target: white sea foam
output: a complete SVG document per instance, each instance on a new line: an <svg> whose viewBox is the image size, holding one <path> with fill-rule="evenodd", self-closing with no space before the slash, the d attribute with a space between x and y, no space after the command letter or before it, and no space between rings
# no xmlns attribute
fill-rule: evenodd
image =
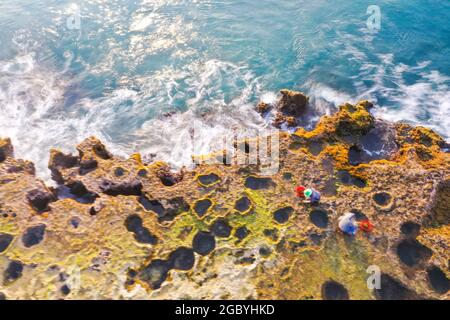
<svg viewBox="0 0 450 320"><path fill-rule="evenodd" d="M353 47L349 52L353 55L360 65L360 74L354 76L354 82L356 93L351 95L334 89L324 84L311 82L307 83L308 93L313 97L316 109L323 114L328 114L333 108L344 102L355 102L363 99L367 99L375 103L374 114L381 118L392 121L400 121L417 125L425 125L435 130L446 138L450 138L450 78L435 70L430 70L431 61L423 61L411 66L400 63L396 64L394 54L384 54L378 56L380 63L368 63L361 54L356 54ZM370 86L362 80L370 80ZM414 80L406 81L413 76Z"/></svg>
<svg viewBox="0 0 450 320"><path fill-rule="evenodd" d="M2 129L1 135L11 137L18 157L32 160L36 165L39 175L48 180L49 174L47 168L49 149L53 147L72 152L76 143L93 134L103 141L113 153L124 157L134 152L140 152L149 159L151 154L168 162L175 168L192 163L191 155L213 151L222 147L218 142L221 137L233 131L240 137L262 134L267 128L267 124L254 110L254 106L250 102L253 96L259 95L259 83L245 67L217 60L210 60L203 63L196 62L179 70L166 69L146 79L141 78L134 81L137 88L133 89L123 87L112 91L99 98L82 98L68 109L63 108L64 94L69 84L64 75L37 67L33 55L26 55L4 63L0 76L0 125ZM164 107L177 106L177 101L185 101L181 111L170 116L163 116ZM195 136L195 147L192 138L193 132Z"/></svg>

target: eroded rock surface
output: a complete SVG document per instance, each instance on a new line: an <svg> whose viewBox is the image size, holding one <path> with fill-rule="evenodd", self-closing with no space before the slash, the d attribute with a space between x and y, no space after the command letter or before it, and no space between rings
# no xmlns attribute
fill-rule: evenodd
<svg viewBox="0 0 450 320"><path fill-rule="evenodd" d="M10 139L0 139L0 294L8 299L144 299L248 299L448 299L450 246L449 206L450 154L443 148L445 141L430 129L402 124L389 124L376 120L369 111L372 105L365 100L354 105L345 104L333 115L323 117L312 131L298 129L294 134L280 133L279 170L271 176L260 176L259 164L240 165L210 161L200 162L192 171L172 172L164 162L144 163L138 153L125 160L115 156L95 137L88 138L78 146L78 155L68 155L52 149L49 167L58 188L49 187L36 177L32 163L14 158L13 148ZM371 234L358 233L354 238L337 232L337 218L346 212L354 212L358 219L369 218L376 227ZM294 193L298 184L312 186L322 192L321 204L314 206L303 203ZM308 100L286 92L280 112L297 115ZM381 290L367 288L367 267L376 265L381 269ZM378 149L390 152L371 158L363 153L372 140ZM238 156L249 157L249 148L237 148ZM377 132L384 132L382 140L376 140ZM217 154L212 154L208 160L217 159ZM246 146L256 142L248 140Z"/></svg>

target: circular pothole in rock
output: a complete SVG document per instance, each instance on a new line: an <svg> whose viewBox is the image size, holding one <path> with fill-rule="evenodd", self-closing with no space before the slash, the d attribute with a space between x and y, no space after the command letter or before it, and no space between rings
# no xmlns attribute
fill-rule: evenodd
<svg viewBox="0 0 450 320"><path fill-rule="evenodd" d="M271 178L263 178L251 176L246 178L245 183L245 187L254 190L260 190L267 189L274 186L275 184Z"/></svg>
<svg viewBox="0 0 450 320"><path fill-rule="evenodd" d="M250 202L249 198L244 196L245 197L242 197L238 200L237 200L235 204L235 208L236 210L241 212L245 212L250 209L251 204L251 200Z"/></svg>
<svg viewBox="0 0 450 320"><path fill-rule="evenodd" d="M386 192L378 192L380 193L376 193L373 195L373 199L377 205L384 207L388 205L391 201L392 198L390 194Z"/></svg>
<svg viewBox="0 0 450 320"><path fill-rule="evenodd" d="M407 287L402 283L396 279L387 274L381 274L380 288L374 290L375 296L378 300L411 300L419 298L416 293Z"/></svg>
<svg viewBox="0 0 450 320"><path fill-rule="evenodd" d="M199 175L198 177L198 181L204 186L211 186L219 182L220 179L218 175L214 173L210 173L210 174L203 175Z"/></svg>
<svg viewBox="0 0 450 320"><path fill-rule="evenodd" d="M193 250L197 253L201 255L207 255L215 249L215 239L213 234L209 232L201 231L200 231L194 236L192 244Z"/></svg>
<svg viewBox="0 0 450 320"><path fill-rule="evenodd" d="M8 285L13 282L22 277L23 268L23 264L19 261L11 261L8 266L4 272L4 285Z"/></svg>
<svg viewBox="0 0 450 320"><path fill-rule="evenodd" d="M125 225L128 231L133 233L134 235L135 240L140 243L149 244L155 245L158 241L158 240L148 229L143 226L143 223L142 218L137 215L131 215L127 217L125 221Z"/></svg>
<svg viewBox="0 0 450 320"><path fill-rule="evenodd" d="M66 296L71 292L71 291L68 285L64 284L66 285L63 285L60 289L61 293Z"/></svg>
<svg viewBox="0 0 450 320"><path fill-rule="evenodd" d="M73 228L77 229L79 226L81 222L81 219L77 217L75 217L70 220L70 224L71 224Z"/></svg>
<svg viewBox="0 0 450 320"><path fill-rule="evenodd" d="M8 234L0 233L0 253L4 252L9 246L12 241L14 237L12 235Z"/></svg>
<svg viewBox="0 0 450 320"><path fill-rule="evenodd" d="M240 226L242 227L237 228L234 234L237 239L242 240L247 237L250 232L249 231L245 226Z"/></svg>
<svg viewBox="0 0 450 320"><path fill-rule="evenodd" d="M338 171L337 176L340 182L341 183L345 185L351 185L355 186L359 188L363 188L367 186L367 182L363 179L352 175L347 171L345 170L342 170Z"/></svg>
<svg viewBox="0 0 450 320"><path fill-rule="evenodd" d="M329 221L327 212L321 209L314 209L310 214L310 221L316 226L320 228L327 228L328 224Z"/></svg>
<svg viewBox="0 0 450 320"><path fill-rule="evenodd" d="M164 216L165 210L164 206L157 200L149 200L145 195L141 195L138 200L141 205L143 206L145 210L154 212L160 217Z"/></svg>
<svg viewBox="0 0 450 320"><path fill-rule="evenodd" d="M397 249L397 254L402 262L409 267L413 267L418 265L424 263L429 260L432 255L432 251L421 243L414 239L405 239L398 244Z"/></svg>
<svg viewBox="0 0 450 320"><path fill-rule="evenodd" d="M324 283L321 290L323 300L347 300L349 299L349 295L347 289L341 284L335 281L331 280Z"/></svg>
<svg viewBox="0 0 450 320"><path fill-rule="evenodd" d="M157 259L152 261L151 263L139 272L139 278L143 281L147 283L154 290L159 289L162 283L166 280L169 269L169 265L167 261Z"/></svg>
<svg viewBox="0 0 450 320"><path fill-rule="evenodd" d="M25 232L22 237L22 241L24 245L24 246L28 248L38 244L43 240L46 228L46 224L41 224L28 228Z"/></svg>
<svg viewBox="0 0 450 320"><path fill-rule="evenodd" d="M312 154L313 156L317 156L323 151L324 147L324 143L320 141L312 141L308 143L308 152Z"/></svg>
<svg viewBox="0 0 450 320"><path fill-rule="evenodd" d="M363 221L368 219L368 218L364 213L359 210L355 209L353 209L351 210L350 211L355 214L354 215L356 221Z"/></svg>
<svg viewBox="0 0 450 320"><path fill-rule="evenodd" d="M189 270L193 268L195 261L195 257L194 252L191 248L183 247L179 247L169 255L169 260L168 258L169 266L172 269L183 270Z"/></svg>
<svg viewBox="0 0 450 320"><path fill-rule="evenodd" d="M450 281L447 277L445 273L438 267L436 266L431 266L427 271L429 281L431 286L436 292L440 294L444 294L448 292L450 288Z"/></svg>
<svg viewBox="0 0 450 320"><path fill-rule="evenodd" d="M123 168L119 167L114 170L114 175L117 177L121 177L125 174L125 170Z"/></svg>
<svg viewBox="0 0 450 320"><path fill-rule="evenodd" d="M279 223L281 224L286 223L289 219L290 215L294 212L294 209L292 207L288 206L288 207L281 208L277 210L273 213L274 220Z"/></svg>
<svg viewBox="0 0 450 320"><path fill-rule="evenodd" d="M137 173L138 176L141 177L147 177L147 170L143 169L140 169Z"/></svg>
<svg viewBox="0 0 450 320"><path fill-rule="evenodd" d="M212 225L211 230L215 236L224 238L228 238L230 236L232 229L231 227L225 219L221 218L220 218L215 221L214 221Z"/></svg>
<svg viewBox="0 0 450 320"><path fill-rule="evenodd" d="M419 235L421 227L420 224L417 223L412 221L407 221L402 224L400 228L402 234L406 235L404 236L415 238Z"/></svg>
<svg viewBox="0 0 450 320"><path fill-rule="evenodd" d="M199 217L203 217L207 212L212 205L212 201L209 199L202 199L195 202L194 206L194 210Z"/></svg>
<svg viewBox="0 0 450 320"><path fill-rule="evenodd" d="M287 173L283 173L283 179L286 181L291 181L293 177L293 174L289 172L285 172Z"/></svg>
<svg viewBox="0 0 450 320"><path fill-rule="evenodd" d="M159 177L160 180L163 185L169 187L173 186L179 182L176 177L170 174L163 174L159 175Z"/></svg>
<svg viewBox="0 0 450 320"><path fill-rule="evenodd" d="M263 246L259 248L259 254L263 257L267 257L272 253L271 249L266 246Z"/></svg>

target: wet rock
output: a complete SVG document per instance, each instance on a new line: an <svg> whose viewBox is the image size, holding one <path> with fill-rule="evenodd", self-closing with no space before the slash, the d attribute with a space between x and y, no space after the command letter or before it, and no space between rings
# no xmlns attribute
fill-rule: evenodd
<svg viewBox="0 0 450 320"><path fill-rule="evenodd" d="M329 219L328 220L328 216L327 212L321 209L314 209L310 214L310 221L316 226L320 228L327 228Z"/></svg>
<svg viewBox="0 0 450 320"><path fill-rule="evenodd" d="M262 115L266 114L272 107L272 105L268 103L262 101L258 103L256 107L256 111Z"/></svg>
<svg viewBox="0 0 450 320"><path fill-rule="evenodd" d="M209 199L203 199L196 201L194 206L194 210L199 217L203 217L207 212L212 205L212 201Z"/></svg>
<svg viewBox="0 0 450 320"><path fill-rule="evenodd" d="M381 120L375 120L374 126L367 134L363 135L359 141L360 145L361 154L361 162L366 163L374 160L389 159L398 152L399 148L398 144L396 143L396 139L397 135L395 130L391 124Z"/></svg>
<svg viewBox="0 0 450 320"><path fill-rule="evenodd" d="M276 128L280 129L282 125L286 122L286 116L284 115L280 112L276 112L274 118L272 122L272 125Z"/></svg>
<svg viewBox="0 0 450 320"><path fill-rule="evenodd" d="M23 268L23 264L19 261L11 261L8 265L8 266L4 272L4 278L3 283L4 285L8 285L12 283L21 277L22 277Z"/></svg>
<svg viewBox="0 0 450 320"><path fill-rule="evenodd" d="M8 138L0 138L0 163L5 161L7 157L13 157L13 147L10 139Z"/></svg>
<svg viewBox="0 0 450 320"><path fill-rule="evenodd" d="M301 115L306 109L309 99L305 94L301 92L284 89L280 91L281 97L276 106L278 111L285 115L296 117Z"/></svg>
<svg viewBox="0 0 450 320"><path fill-rule="evenodd" d="M213 222L213 223L211 227L211 230L214 235L218 237L227 238L230 236L232 229L231 227L225 219L221 218L220 218Z"/></svg>
<svg viewBox="0 0 450 320"><path fill-rule="evenodd" d="M410 267L414 267L425 263L429 260L432 255L432 251L428 248L416 240L412 239L405 239L398 244L397 249L397 253L401 261L406 265Z"/></svg>
<svg viewBox="0 0 450 320"><path fill-rule="evenodd" d="M200 231L194 236L192 246L194 251L199 254L204 256L207 255L215 249L215 239L213 234L209 232Z"/></svg>
<svg viewBox="0 0 450 320"><path fill-rule="evenodd" d="M286 123L288 127L296 127L298 124L298 122L295 117L291 117L289 116L285 118Z"/></svg>
<svg viewBox="0 0 450 320"><path fill-rule="evenodd" d="M286 223L289 219L290 215L294 212L294 209L291 207L286 207L276 210L273 214L274 220L281 224Z"/></svg>
<svg viewBox="0 0 450 320"><path fill-rule="evenodd" d="M182 270L189 270L193 268L195 261L195 257L194 252L191 248L183 247L179 247L169 255L168 264L169 262L169 268L173 269Z"/></svg>
<svg viewBox="0 0 450 320"><path fill-rule="evenodd" d="M49 206L48 208L49 203L56 200L53 194L49 192L37 189L35 189L27 193L27 199L33 209L40 213L42 213L50 210Z"/></svg>
<svg viewBox="0 0 450 320"><path fill-rule="evenodd" d="M22 241L25 247L29 248L38 244L43 240L45 234L46 226L45 224L39 224L32 227L29 227L25 232L22 237Z"/></svg>
<svg viewBox="0 0 450 320"><path fill-rule="evenodd" d="M158 260L154 260L148 265L138 273L138 277L149 285L151 289L155 290L160 288L162 283L166 280L169 269L169 263L163 260L156 259Z"/></svg>
<svg viewBox="0 0 450 320"><path fill-rule="evenodd" d="M254 190L261 190L270 188L274 186L275 186L275 184L271 178L262 178L251 176L246 178L245 183L245 187Z"/></svg>
<svg viewBox="0 0 450 320"><path fill-rule="evenodd" d="M436 266L431 266L427 271L428 278L430 283L430 285L436 292L440 294L444 294L448 292L450 288L450 281L447 277L445 273L438 267Z"/></svg>
<svg viewBox="0 0 450 320"><path fill-rule="evenodd" d="M9 246L14 238L12 235L3 233L0 233L0 253L4 252Z"/></svg>
<svg viewBox="0 0 450 320"><path fill-rule="evenodd" d="M388 274L382 274L381 277L380 289L374 289L375 297L379 300L414 300L420 298L414 291L408 288L402 283Z"/></svg>
<svg viewBox="0 0 450 320"><path fill-rule="evenodd" d="M142 183L138 180L133 180L125 182L114 182L107 180L103 180L99 186L100 190L104 193L111 196L116 196L120 195L129 196L135 195L137 196L141 195L142 189Z"/></svg>
<svg viewBox="0 0 450 320"><path fill-rule="evenodd" d="M322 286L322 299L325 300L347 300L349 299L349 295L347 289L341 284L335 281L330 280L330 281L325 282Z"/></svg>
<svg viewBox="0 0 450 320"><path fill-rule="evenodd" d="M148 229L143 226L143 223L142 218L137 215L132 215L127 217L125 221L125 225L128 231L134 233L134 237L137 242L147 244L155 245L158 241L157 237L154 236Z"/></svg>

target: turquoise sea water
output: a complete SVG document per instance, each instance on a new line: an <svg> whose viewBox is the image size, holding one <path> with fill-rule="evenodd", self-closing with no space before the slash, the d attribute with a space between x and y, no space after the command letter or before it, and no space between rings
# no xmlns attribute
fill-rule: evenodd
<svg viewBox="0 0 450 320"><path fill-rule="evenodd" d="M450 2L439 0L317 1L222 0L218 1L152 0L137 1L119 0L86 0L72 1L50 0L1 0L0 8L0 135L12 137L18 156L33 160L41 173L45 171L49 147L56 147L72 151L75 144L90 135L95 135L104 141L113 152L124 156L138 150L149 158L156 156L177 166L189 162L190 156L184 137L190 133L190 124L195 122L206 152L215 139L230 129L262 132L269 124L252 110L259 99L272 100L278 90L285 87L302 90L312 97L311 103L318 115L331 112L341 102L368 98L377 104L374 113L379 117L430 126L446 137L450 137ZM380 29L369 28L367 8L374 4L380 8ZM173 111L172 117L163 115Z"/></svg>

